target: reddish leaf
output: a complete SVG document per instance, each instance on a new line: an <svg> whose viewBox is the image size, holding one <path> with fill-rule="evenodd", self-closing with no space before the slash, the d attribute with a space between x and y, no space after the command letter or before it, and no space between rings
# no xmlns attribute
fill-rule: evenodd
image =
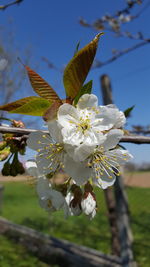
<svg viewBox="0 0 150 267"><path fill-rule="evenodd" d="M64 80L64 86L66 90L66 95L72 99L74 99L77 95L83 84L92 65L96 52L98 44L98 40L102 34L101 32L100 34L96 35L96 37L88 44L76 53L75 55L65 68L64 73L63 82Z"/></svg>
<svg viewBox="0 0 150 267"><path fill-rule="evenodd" d="M53 88L41 77L34 71L27 66L24 67L26 68L29 78L29 79L34 90L38 95L50 101L57 101L61 99L59 97Z"/></svg>
<svg viewBox="0 0 150 267"><path fill-rule="evenodd" d="M54 102L45 112L43 116L43 118L45 121L49 121L55 119L57 115L57 112L60 106L63 104L61 100L59 102L57 101Z"/></svg>

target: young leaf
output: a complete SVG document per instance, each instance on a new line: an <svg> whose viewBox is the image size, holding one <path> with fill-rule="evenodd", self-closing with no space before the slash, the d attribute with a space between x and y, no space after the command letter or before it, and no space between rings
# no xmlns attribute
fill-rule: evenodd
<svg viewBox="0 0 150 267"><path fill-rule="evenodd" d="M8 111L9 112L20 107L29 102L32 100L36 100L38 98L39 100L39 97L33 96L29 96L31 97L26 97L10 103L0 106L0 110Z"/></svg>
<svg viewBox="0 0 150 267"><path fill-rule="evenodd" d="M98 43L101 33L97 35L96 36L89 44L88 44L83 48L76 53L76 54L68 64L65 69L64 72L63 80L65 89L66 89L66 93L67 97L69 97L73 99L75 98L83 84L92 65L97 49Z"/></svg>
<svg viewBox="0 0 150 267"><path fill-rule="evenodd" d="M92 80L90 81L83 86L78 93L74 100L74 105L76 105L77 104L80 97L85 94L91 94L92 86L93 81Z"/></svg>
<svg viewBox="0 0 150 267"><path fill-rule="evenodd" d="M53 88L41 77L34 71L27 66L24 67L26 68L29 78L29 79L34 90L38 95L50 101L57 101L61 99L59 97Z"/></svg>
<svg viewBox="0 0 150 267"><path fill-rule="evenodd" d="M132 110L134 109L135 105L134 105L130 107L124 111L125 118L126 117L130 117L131 115Z"/></svg>
<svg viewBox="0 0 150 267"><path fill-rule="evenodd" d="M51 103L47 100L43 98L39 97L36 97L36 99L33 99L31 100L27 103L17 108L10 111L8 112L12 113L28 115L37 116L43 116L44 112L48 109L49 106L50 108Z"/></svg>
<svg viewBox="0 0 150 267"><path fill-rule="evenodd" d="M62 101L58 102L59 101L54 101L56 102L53 102L51 106L44 112L43 117L43 118L46 122L52 120L56 118L57 114L57 112L60 106L63 104Z"/></svg>

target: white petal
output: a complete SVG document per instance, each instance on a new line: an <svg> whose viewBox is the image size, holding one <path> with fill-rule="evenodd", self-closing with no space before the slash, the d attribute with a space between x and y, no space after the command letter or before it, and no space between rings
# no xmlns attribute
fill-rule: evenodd
<svg viewBox="0 0 150 267"><path fill-rule="evenodd" d="M94 145L92 146L91 144L91 146L84 143L80 145L81 146L76 147L73 154L72 155L72 156L74 160L79 162L80 160L80 162L85 160L89 156L93 153L96 146Z"/></svg>
<svg viewBox="0 0 150 267"><path fill-rule="evenodd" d="M124 123L125 125L126 119L123 112L119 110L116 106L111 104L111 105L104 106L100 106L100 112L101 116L105 118L107 121L110 118L113 124L114 129L115 128L119 128L123 127Z"/></svg>
<svg viewBox="0 0 150 267"><path fill-rule="evenodd" d="M122 130L116 129L112 129L114 130L110 130L106 136L106 139L102 145L103 146L105 151L116 147L123 135L124 134Z"/></svg>
<svg viewBox="0 0 150 267"><path fill-rule="evenodd" d="M77 162L73 161L72 157L71 159L68 155L66 155L64 164L65 166L64 170L69 176L70 174L70 178L71 176L74 181L75 181L77 185L81 185L85 184L91 175L91 171L90 168L86 167L84 163Z"/></svg>
<svg viewBox="0 0 150 267"><path fill-rule="evenodd" d="M94 209L92 213L88 216L91 221L96 215L96 209Z"/></svg>
<svg viewBox="0 0 150 267"><path fill-rule="evenodd" d="M87 131L84 139L83 142L88 145L98 145L102 144L105 140L106 138L104 134L103 134L95 128L93 126L93 128Z"/></svg>
<svg viewBox="0 0 150 267"><path fill-rule="evenodd" d="M4 69L6 68L8 64L8 60L4 59L6 58L1 58L3 59L0 59L0 71L6 70Z"/></svg>
<svg viewBox="0 0 150 267"><path fill-rule="evenodd" d="M37 165L35 161L33 160L28 160L27 162L26 160L25 166L28 174L32 176L37 177L39 173L38 172Z"/></svg>
<svg viewBox="0 0 150 267"><path fill-rule="evenodd" d="M53 142L52 141L51 137L47 134L42 133L44 132L38 131L37 132L31 133L28 138L27 143L28 147L29 147L34 150L39 150L37 149L43 148L47 145Z"/></svg>
<svg viewBox="0 0 150 267"><path fill-rule="evenodd" d="M116 179L116 176L113 174L111 174L112 178L109 178L107 174L104 174L100 177L102 178L96 179L98 178L94 178L93 181L97 186L103 189L107 189L106 188L113 185Z"/></svg>
<svg viewBox="0 0 150 267"><path fill-rule="evenodd" d="M116 157L116 162L117 160L118 164L123 164L130 160L131 159L133 159L133 157L127 150L121 149L115 149L110 151L106 154Z"/></svg>
<svg viewBox="0 0 150 267"><path fill-rule="evenodd" d="M88 107L88 108L97 107L98 105L98 99L96 95L92 94L84 94L79 100L77 106L78 109L84 109Z"/></svg>
<svg viewBox="0 0 150 267"><path fill-rule="evenodd" d="M42 199L46 198L47 199L49 195L50 186L48 180L45 178L38 178L37 185L36 189L37 189L38 196Z"/></svg>
<svg viewBox="0 0 150 267"><path fill-rule="evenodd" d="M57 210L63 208L64 203L66 202L64 196L59 192L55 190L51 190L50 192L49 190L49 195L51 199L53 207L57 209Z"/></svg>
<svg viewBox="0 0 150 267"><path fill-rule="evenodd" d="M74 123L75 124L78 122L79 118L79 114L76 108L69 104L65 104L61 105L59 109L57 114L58 116L58 121L59 125L63 126L61 127L66 127L70 129L70 127L74 127Z"/></svg>
<svg viewBox="0 0 150 267"><path fill-rule="evenodd" d="M40 173L45 174L49 174L51 172L55 172L56 168L58 167L58 163L55 161L53 161L51 162L50 158L48 158L47 154L46 154L41 157L39 153L36 157L37 166Z"/></svg>
<svg viewBox="0 0 150 267"><path fill-rule="evenodd" d="M52 138L54 140L58 143L62 143L63 138L62 137L61 130L59 126L57 121L55 120L48 122L48 129L50 133L50 135Z"/></svg>
<svg viewBox="0 0 150 267"><path fill-rule="evenodd" d="M76 128L68 129L69 128L64 128L62 129L63 141L64 143L74 145L79 145L82 141L83 143L84 137L84 136L81 131L76 131Z"/></svg>
<svg viewBox="0 0 150 267"><path fill-rule="evenodd" d="M96 206L96 202L91 194L89 193L87 197L88 198L86 198L82 200L81 205L83 211L86 215L90 215L93 211L94 209L95 211Z"/></svg>
<svg viewBox="0 0 150 267"><path fill-rule="evenodd" d="M114 124L114 128L119 128L123 127L126 122L126 118L123 112L121 111L119 111L118 114L115 125Z"/></svg>

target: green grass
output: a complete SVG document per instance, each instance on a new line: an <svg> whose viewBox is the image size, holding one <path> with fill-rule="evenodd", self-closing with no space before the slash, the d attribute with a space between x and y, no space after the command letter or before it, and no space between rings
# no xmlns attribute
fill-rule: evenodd
<svg viewBox="0 0 150 267"><path fill-rule="evenodd" d="M52 215L48 215L45 211L40 208L38 202L34 187L30 185L18 182L18 183L5 183L4 199L4 203L2 212L2 216L14 222L28 226L56 237L69 240L76 243L94 248L100 250L105 253L110 253L110 235L108 222L106 214L107 213L103 196L103 191L97 189L98 204L99 210L97 215L93 221L89 221L85 216L75 217L71 217L65 221L61 212L53 213ZM135 241L134 249L136 258L140 266L147 267L149 266L150 258L149 252L150 248L150 239L149 235L150 227L149 225L150 217L149 201L150 197L150 189L144 188L128 188L128 193L131 211L131 218ZM10 265L0 263L0 266L4 267ZM28 265L29 266L43 266L35 264ZM2 256L4 251L0 251ZM27 266L27 265L16 265L19 266ZM34 259L30 261L34 262Z"/></svg>
<svg viewBox="0 0 150 267"><path fill-rule="evenodd" d="M2 236L0 236L0 266L3 267L17 266L18 267L48 267L48 265L42 262L41 262L35 257L28 252L28 254L25 248L12 242L11 242L4 237Z"/></svg>

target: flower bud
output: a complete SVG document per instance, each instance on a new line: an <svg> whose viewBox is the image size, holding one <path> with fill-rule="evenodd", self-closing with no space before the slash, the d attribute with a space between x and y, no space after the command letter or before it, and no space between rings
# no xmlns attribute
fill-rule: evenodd
<svg viewBox="0 0 150 267"><path fill-rule="evenodd" d="M23 128L25 128L25 126L23 122L19 120L20 121L14 120L12 122L12 127Z"/></svg>
<svg viewBox="0 0 150 267"><path fill-rule="evenodd" d="M81 202L81 206L83 211L86 215L91 215L94 211L95 213L96 207L96 201L91 193L88 193L87 197L82 200Z"/></svg>
<svg viewBox="0 0 150 267"><path fill-rule="evenodd" d="M10 153L10 149L11 148L7 147L5 148L1 151L0 152L0 161L2 161L6 160Z"/></svg>
<svg viewBox="0 0 150 267"><path fill-rule="evenodd" d="M11 166L8 160L3 166L2 171L1 171L3 176L9 176L10 174L10 166Z"/></svg>
<svg viewBox="0 0 150 267"><path fill-rule="evenodd" d="M3 150L6 146L7 142L6 144L6 141L0 141L0 150Z"/></svg>

